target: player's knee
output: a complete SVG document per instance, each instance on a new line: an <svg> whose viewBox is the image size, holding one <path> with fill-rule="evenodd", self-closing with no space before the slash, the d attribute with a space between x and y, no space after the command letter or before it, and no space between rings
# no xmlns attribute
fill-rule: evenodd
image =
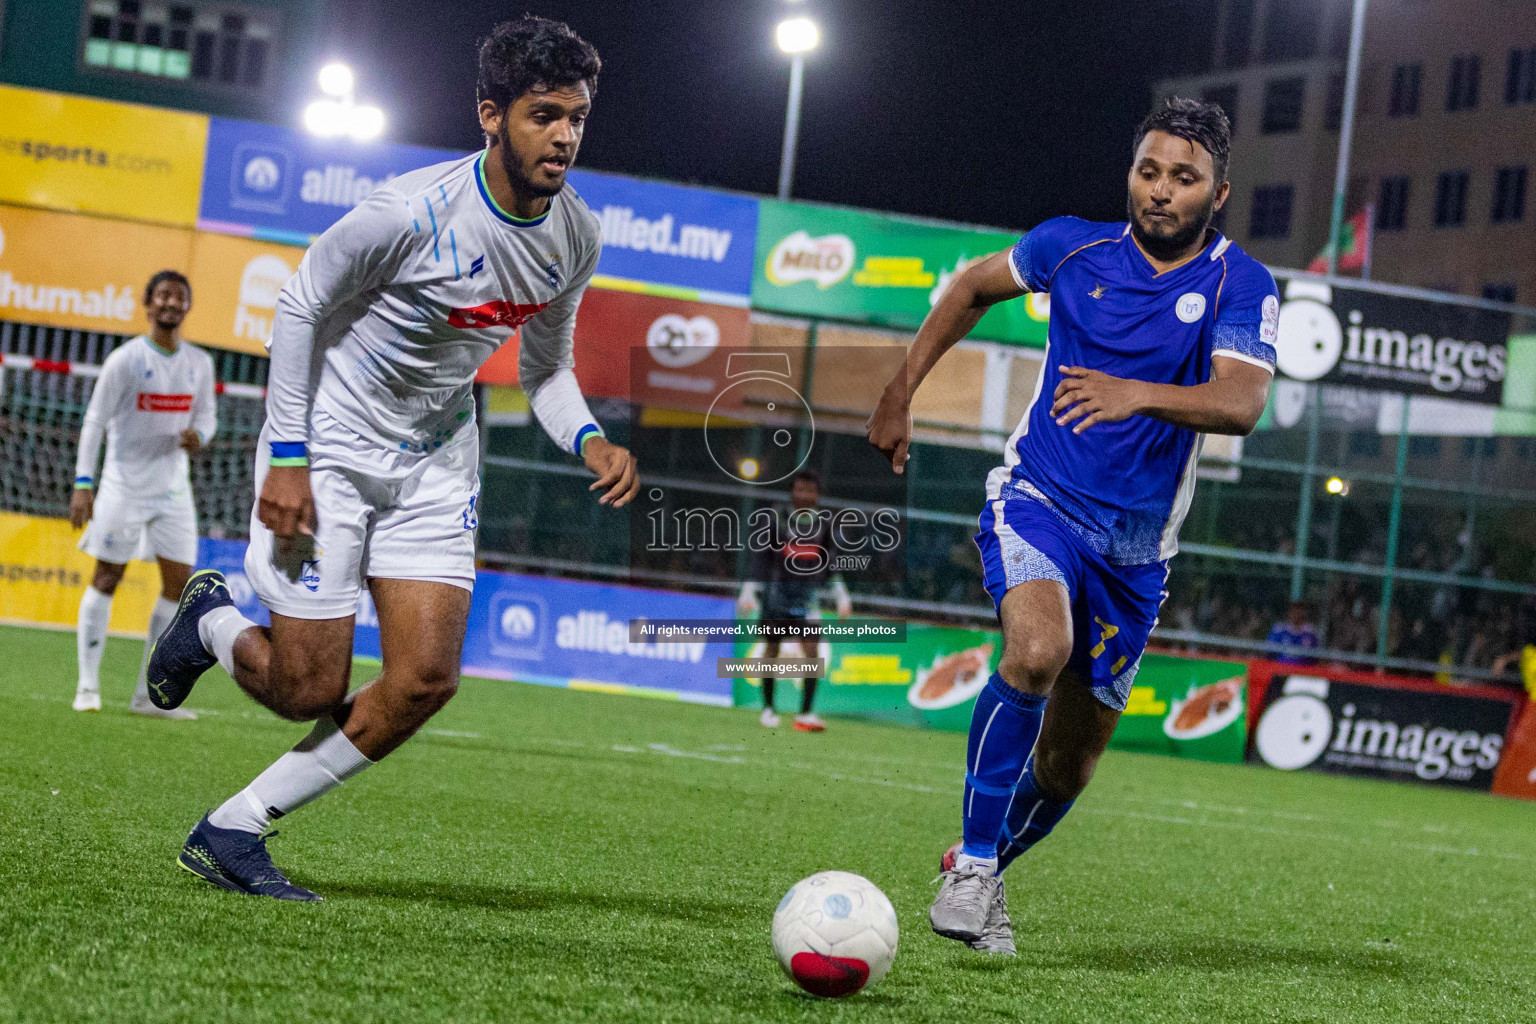
<svg viewBox="0 0 1536 1024"><path fill-rule="evenodd" d="M268 680L271 696L267 707L282 718L298 722L312 721L334 710L346 695L348 681L346 676L317 670L312 666L303 666L297 671L279 672L279 665L273 664L268 670L274 674Z"/></svg>
<svg viewBox="0 0 1536 1024"><path fill-rule="evenodd" d="M1041 636L1028 636L1007 642L997 670L1007 684L1028 693L1042 695L1047 694L1070 655L1070 643Z"/></svg>
<svg viewBox="0 0 1536 1024"><path fill-rule="evenodd" d="M91 587L99 592L108 596L113 596L124 575L124 567L116 566L107 566L99 562L93 574Z"/></svg>
<svg viewBox="0 0 1536 1024"><path fill-rule="evenodd" d="M405 698L421 717L428 717L445 705L456 694L459 684L459 674L456 666L449 664L421 666L415 671L410 684L405 690Z"/></svg>

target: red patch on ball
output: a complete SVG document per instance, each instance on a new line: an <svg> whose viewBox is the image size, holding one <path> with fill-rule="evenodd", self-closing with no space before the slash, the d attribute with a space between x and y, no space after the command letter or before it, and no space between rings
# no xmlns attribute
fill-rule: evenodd
<svg viewBox="0 0 1536 1024"><path fill-rule="evenodd" d="M835 998L850 995L862 989L868 980L870 971L867 963L861 959L833 957L811 951L795 953L791 960L791 971L796 982L805 990L820 997Z"/></svg>

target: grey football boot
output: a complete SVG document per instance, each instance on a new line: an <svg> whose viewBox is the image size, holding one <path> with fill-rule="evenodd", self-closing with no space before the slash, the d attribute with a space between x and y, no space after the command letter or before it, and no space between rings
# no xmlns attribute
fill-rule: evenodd
<svg viewBox="0 0 1536 1024"><path fill-rule="evenodd" d="M1012 935L1011 923L1007 908L1004 879L998 877L995 897L990 906L982 933L975 939L967 942L968 948L991 955L1016 956L1017 952Z"/></svg>
<svg viewBox="0 0 1536 1024"><path fill-rule="evenodd" d="M995 876L966 867L956 867L941 873L942 886L930 909L930 921L933 931L942 936L969 943L981 939L985 933L989 913L998 893L1000 880Z"/></svg>

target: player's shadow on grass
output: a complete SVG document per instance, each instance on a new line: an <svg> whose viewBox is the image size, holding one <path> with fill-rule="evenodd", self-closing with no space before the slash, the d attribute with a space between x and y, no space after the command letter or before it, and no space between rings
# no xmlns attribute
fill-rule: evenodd
<svg viewBox="0 0 1536 1024"><path fill-rule="evenodd" d="M1086 946L1076 949L1020 950L1020 959L1036 967L1088 969L1101 972L1134 974L1183 969L1215 974L1290 969L1398 980L1423 978L1446 973L1428 961L1388 948L1361 949L1311 948L1241 940L1197 940L1183 942L1173 941L1143 944L1127 943ZM983 968L990 965L966 963L967 967Z"/></svg>
<svg viewBox="0 0 1536 1024"><path fill-rule="evenodd" d="M684 901L620 892L577 892L546 889L489 886L466 883L417 880L365 880L353 882L294 878L300 884L312 884L328 898L378 899L416 903L434 903L457 908L504 911L509 913L572 909L669 919L703 925L728 927L761 912L762 908L754 905L692 899Z"/></svg>

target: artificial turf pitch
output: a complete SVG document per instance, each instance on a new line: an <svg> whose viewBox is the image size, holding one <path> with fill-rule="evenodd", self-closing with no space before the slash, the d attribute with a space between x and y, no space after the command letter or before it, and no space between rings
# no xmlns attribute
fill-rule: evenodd
<svg viewBox="0 0 1536 1024"><path fill-rule="evenodd" d="M173 863L189 826L305 733L255 707L216 669L193 692L198 722L148 721L125 711L141 644L111 640L103 668L104 711L73 713L74 636L0 627L0 1021L576 1021L609 1022L832 1021L968 1022L1536 1021L1536 806L1473 794L1110 752L1087 794L1055 834L1008 872L1018 959L988 958L931 934L925 921L938 854L955 836L964 737L837 722L822 736L763 730L747 712L472 679L418 738L382 764L284 821L272 851L296 881L325 895L323 904L287 904L217 891ZM767 933L775 902L796 879L829 867L863 873L883 888L897 907L903 934L893 972L871 991L835 1004L802 996L778 970Z"/></svg>

